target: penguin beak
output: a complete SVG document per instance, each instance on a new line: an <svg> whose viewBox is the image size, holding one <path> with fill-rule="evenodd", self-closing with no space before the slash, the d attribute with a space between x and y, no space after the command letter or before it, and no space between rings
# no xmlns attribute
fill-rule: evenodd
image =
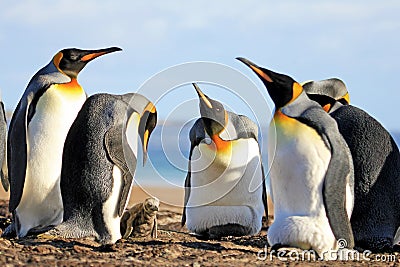
<svg viewBox="0 0 400 267"><path fill-rule="evenodd" d="M205 95L197 85L196 83L192 83L192 84L194 87L198 95L200 100L201 100L201 103L206 105L208 108L212 109L213 107L207 96Z"/></svg>
<svg viewBox="0 0 400 267"><path fill-rule="evenodd" d="M103 49L95 50L87 50L83 52L84 55L82 56L80 60L84 62L88 62L100 56L114 52L118 51L122 51L122 49L118 47L112 47Z"/></svg>
<svg viewBox="0 0 400 267"><path fill-rule="evenodd" d="M147 160L148 146L149 139L151 134L155 127L157 122L157 112L155 106L151 103L149 103L146 107L140 119L139 126L139 133L141 140L142 144L143 158L143 166L144 166Z"/></svg>
<svg viewBox="0 0 400 267"><path fill-rule="evenodd" d="M268 70L258 66L254 63L249 60L242 57L237 57L236 59L240 61L246 65L250 68L259 76L262 81L270 83L274 82L272 78L274 76L272 72Z"/></svg>

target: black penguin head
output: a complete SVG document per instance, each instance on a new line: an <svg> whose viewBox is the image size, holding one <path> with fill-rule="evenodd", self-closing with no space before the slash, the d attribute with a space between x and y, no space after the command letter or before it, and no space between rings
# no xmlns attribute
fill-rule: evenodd
<svg viewBox="0 0 400 267"><path fill-rule="evenodd" d="M206 132L211 137L218 134L223 131L227 122L227 115L226 111L221 103L210 98L203 93L197 85L196 83L192 83L198 95L200 101L199 102L200 113L203 121Z"/></svg>
<svg viewBox="0 0 400 267"><path fill-rule="evenodd" d="M64 49L59 52L54 56L53 61L54 64L60 72L61 72L72 78L77 78L80 71L84 68L87 63L96 58L103 55L114 52L123 50L120 48L116 47L107 48L96 50L84 50L73 48Z"/></svg>
<svg viewBox="0 0 400 267"><path fill-rule="evenodd" d="M272 71L258 66L252 62L242 57L238 57L237 59L252 69L263 82L267 89L267 90L277 109L282 107L289 103L298 97L301 93L303 91L302 86L289 76L282 74L277 73Z"/></svg>

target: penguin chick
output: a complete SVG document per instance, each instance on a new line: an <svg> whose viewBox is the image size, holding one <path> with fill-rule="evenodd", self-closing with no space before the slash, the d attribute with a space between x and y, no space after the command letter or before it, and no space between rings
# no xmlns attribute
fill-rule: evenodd
<svg viewBox="0 0 400 267"><path fill-rule="evenodd" d="M64 215L62 223L47 233L49 235L71 238L94 237L103 245L113 244L121 238L120 227L120 220L130 195L137 159L139 137L141 141L143 154L143 165L145 162L149 137L156 124L157 118L156 108L148 99L141 95L132 93L122 95L98 94L89 97L78 114L67 135L63 155L63 162L61 176L61 191L64 208Z"/></svg>
<svg viewBox="0 0 400 267"><path fill-rule="evenodd" d="M96 50L82 50L74 48L64 49L57 53L49 63L35 74L30 81L14 112L10 123L7 146L7 154L8 172L10 184L10 193L9 210L13 215L13 222L5 231L3 236L13 237L11 236L24 237L29 232L39 232L49 226L56 225L62 221L63 213L63 208L60 190L60 177L64 142L69 129L86 99L86 93L77 81L78 73L92 60L103 55L122 50L116 47Z"/></svg>
<svg viewBox="0 0 400 267"><path fill-rule="evenodd" d="M199 105L201 117L195 123L190 131L191 150L190 150L188 171L185 183L185 191L184 208L182 218L182 227L186 223L189 230L205 238L216 239L226 236L256 235L261 229L263 212L268 216L267 199L261 155L258 140L258 126L247 117L226 111L221 103L205 95L196 84L193 84L199 98Z"/></svg>
<svg viewBox="0 0 400 267"><path fill-rule="evenodd" d="M400 226L400 203L399 199L400 193L400 152L392 136L379 122L362 109L350 105L347 89L342 87L341 91L335 91L324 81L307 83L304 87L307 94L320 95L326 98L334 99L338 108L329 111L331 116L336 120L339 130L350 149L353 160L355 180L355 194L354 207L351 219L356 248L363 250L369 250L375 253L392 251L394 245L399 241L394 237ZM322 106L327 104L320 96L316 101Z"/></svg>
<svg viewBox="0 0 400 267"><path fill-rule="evenodd" d="M146 237L151 235L152 238L157 238L157 218L156 216L159 209L159 200L156 198L147 198L143 203L139 203L135 205L129 209L125 211L121 219L121 234L124 239L131 237L135 238L140 237Z"/></svg>
<svg viewBox="0 0 400 267"><path fill-rule="evenodd" d="M272 247L287 246L292 246L304 249L312 249L325 259L331 259L329 252L341 248L344 239L348 249L354 247L353 235L350 223L350 218L353 206L353 172L350 152L337 127L336 123L318 104L307 97L301 85L287 75L277 73L261 67L244 58L236 58L254 71L264 84L275 105L275 113L269 129L268 146L271 194L274 205L274 221L268 231L268 242Z"/></svg>

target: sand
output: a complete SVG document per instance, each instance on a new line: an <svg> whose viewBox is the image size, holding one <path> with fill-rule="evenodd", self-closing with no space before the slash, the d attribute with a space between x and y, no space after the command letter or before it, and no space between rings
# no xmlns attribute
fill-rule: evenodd
<svg viewBox="0 0 400 267"><path fill-rule="evenodd" d="M0 238L0 266L156 266L264 266L268 265L277 266L400 266L400 253L371 254L364 258L360 255L359 259L343 261L322 261L308 254L303 258L301 250L290 248L285 252L275 255L271 255L271 250L267 245L267 230L273 218L264 218L262 231L255 236L235 237L229 237L218 240L203 240L189 233L187 228L180 225L184 190L180 188L141 187L135 186L132 191L129 206L142 201L150 195L154 195L161 200L161 208L157 215L158 221L158 236L155 240L150 237L135 239L121 240L111 247L100 246L97 242L90 238L78 239L67 239L59 238L50 240L31 235L22 239L10 239ZM0 233L10 222L10 215L8 211L8 194L0 190Z"/></svg>

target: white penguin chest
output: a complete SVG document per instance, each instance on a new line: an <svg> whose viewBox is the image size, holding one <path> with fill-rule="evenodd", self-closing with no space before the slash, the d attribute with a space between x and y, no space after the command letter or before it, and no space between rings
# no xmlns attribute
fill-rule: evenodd
<svg viewBox="0 0 400 267"><path fill-rule="evenodd" d="M317 132L312 128L293 119L287 117L283 119L275 116L275 124L271 124L268 143L268 159L270 171L270 184L273 196L275 215L276 217L294 215L325 216L325 212L322 194L323 183L325 175L331 156L330 152Z"/></svg>
<svg viewBox="0 0 400 267"><path fill-rule="evenodd" d="M30 182L30 176L34 179L35 186L41 187L42 186L51 188L58 179L60 175L61 169L62 153L65 139L71 125L76 117L86 98L84 91L69 94L64 90L60 90L57 86L53 85L40 97L36 105L35 112L28 125L27 134L27 146L28 150L27 161L27 173L26 182Z"/></svg>
<svg viewBox="0 0 400 267"><path fill-rule="evenodd" d="M242 205L251 202L261 196L262 188L261 184L262 178L261 159L258 144L254 138L240 139L231 142L231 148L223 151L216 151L214 146L203 143L193 149L192 158L190 163L191 173L191 191L188 206L193 205L194 206L207 204L218 205Z"/></svg>

